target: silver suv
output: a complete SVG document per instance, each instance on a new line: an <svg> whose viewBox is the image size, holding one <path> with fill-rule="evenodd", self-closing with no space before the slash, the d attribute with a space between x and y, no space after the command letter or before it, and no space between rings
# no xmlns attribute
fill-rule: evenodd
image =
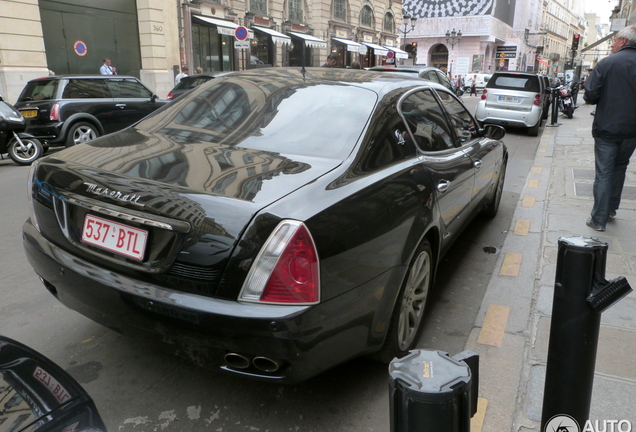
<svg viewBox="0 0 636 432"><path fill-rule="evenodd" d="M490 123L505 126L524 127L528 129L528 135L537 136L539 131L544 109L546 105L546 95L543 80L536 74L517 72L496 72L488 82L475 111L475 118L482 124Z"/></svg>

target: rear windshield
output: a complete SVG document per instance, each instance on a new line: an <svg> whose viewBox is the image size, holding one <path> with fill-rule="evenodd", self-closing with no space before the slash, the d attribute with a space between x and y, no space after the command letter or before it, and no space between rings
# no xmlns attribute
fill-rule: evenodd
<svg viewBox="0 0 636 432"><path fill-rule="evenodd" d="M26 101L31 101L50 100L55 99L56 91L59 80L49 80L45 79L43 80L37 80L28 82L22 92L18 100L19 102Z"/></svg>
<svg viewBox="0 0 636 432"><path fill-rule="evenodd" d="M514 90L527 91L538 93L540 92L540 86L538 76L510 75L495 75L488 81L487 88L497 88Z"/></svg>
<svg viewBox="0 0 636 432"><path fill-rule="evenodd" d="M177 84L173 90L186 90L194 88L212 79L212 77L206 76L199 77L195 77L191 76L192 77L186 77L181 79L181 81Z"/></svg>
<svg viewBox="0 0 636 432"><path fill-rule="evenodd" d="M137 125L137 129L146 130L169 136L173 141L185 143L211 142L232 146L290 154L327 158L344 159L350 154L361 134L376 104L377 94L369 90L352 86L319 84L301 81L279 85L267 82L218 78L213 86L196 90L171 104L172 113L163 124L158 124L158 116L152 116Z"/></svg>

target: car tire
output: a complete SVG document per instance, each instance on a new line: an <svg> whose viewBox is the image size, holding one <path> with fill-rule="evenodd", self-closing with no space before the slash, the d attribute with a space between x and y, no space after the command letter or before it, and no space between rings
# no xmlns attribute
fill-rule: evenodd
<svg viewBox="0 0 636 432"><path fill-rule="evenodd" d="M420 244L416 250L407 272L397 301L391 319L383 347L372 356L377 360L384 363L389 363L393 358L405 355L415 344L421 329L426 309L427 299L432 285L434 269L434 259L430 243L425 239Z"/></svg>
<svg viewBox="0 0 636 432"><path fill-rule="evenodd" d="M21 138L23 146L21 146L17 139L13 138L9 143L7 147L7 152L10 158L18 165L29 165L43 154L43 147L39 140L32 138Z"/></svg>
<svg viewBox="0 0 636 432"><path fill-rule="evenodd" d="M550 111L549 109L550 105L549 105L543 110L542 114L542 118L543 120L547 120L549 116Z"/></svg>
<svg viewBox="0 0 636 432"><path fill-rule="evenodd" d="M497 215L500 204L501 198L503 194L503 189L505 181L506 172L507 166L507 160L504 160L499 177L492 196L486 205L483 211L484 215L489 218L493 218Z"/></svg>
<svg viewBox="0 0 636 432"><path fill-rule="evenodd" d="M95 127L91 123L83 122L79 122L72 125L69 130L66 139L65 145L67 148L79 144L91 141L99 137L99 133Z"/></svg>
<svg viewBox="0 0 636 432"><path fill-rule="evenodd" d="M527 129L528 132L527 132L529 136L538 136L539 130L541 124L541 120L540 118L536 125Z"/></svg>
<svg viewBox="0 0 636 432"><path fill-rule="evenodd" d="M568 119L572 119L573 117L574 108L572 106L568 106L566 109L566 115Z"/></svg>

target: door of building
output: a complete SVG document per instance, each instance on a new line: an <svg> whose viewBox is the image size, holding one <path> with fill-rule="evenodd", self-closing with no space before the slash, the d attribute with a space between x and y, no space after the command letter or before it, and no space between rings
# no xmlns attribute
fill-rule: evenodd
<svg viewBox="0 0 636 432"><path fill-rule="evenodd" d="M62 2L55 0L39 0L40 11L48 68L58 74L98 74L104 58L110 58L119 75L131 75L140 78L141 58L136 4L127 0L66 0Z"/></svg>

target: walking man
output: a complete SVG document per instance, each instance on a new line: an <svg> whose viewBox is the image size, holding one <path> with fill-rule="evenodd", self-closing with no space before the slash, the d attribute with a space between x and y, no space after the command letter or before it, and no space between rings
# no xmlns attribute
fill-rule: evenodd
<svg viewBox="0 0 636 432"><path fill-rule="evenodd" d="M180 82L182 78L187 77L189 72L189 68L187 66L183 66L181 69L181 73L177 74L175 78L175 87Z"/></svg>
<svg viewBox="0 0 636 432"><path fill-rule="evenodd" d="M593 123L592 132L595 143L595 178L593 188L594 204L591 215L585 224L598 231L604 231L608 220L613 219L619 206L624 183L626 170L636 146L636 110L634 106L636 99L636 24L621 29L616 35L612 47L613 54L601 60L585 82L584 100L590 104L596 104L596 112Z"/></svg>

